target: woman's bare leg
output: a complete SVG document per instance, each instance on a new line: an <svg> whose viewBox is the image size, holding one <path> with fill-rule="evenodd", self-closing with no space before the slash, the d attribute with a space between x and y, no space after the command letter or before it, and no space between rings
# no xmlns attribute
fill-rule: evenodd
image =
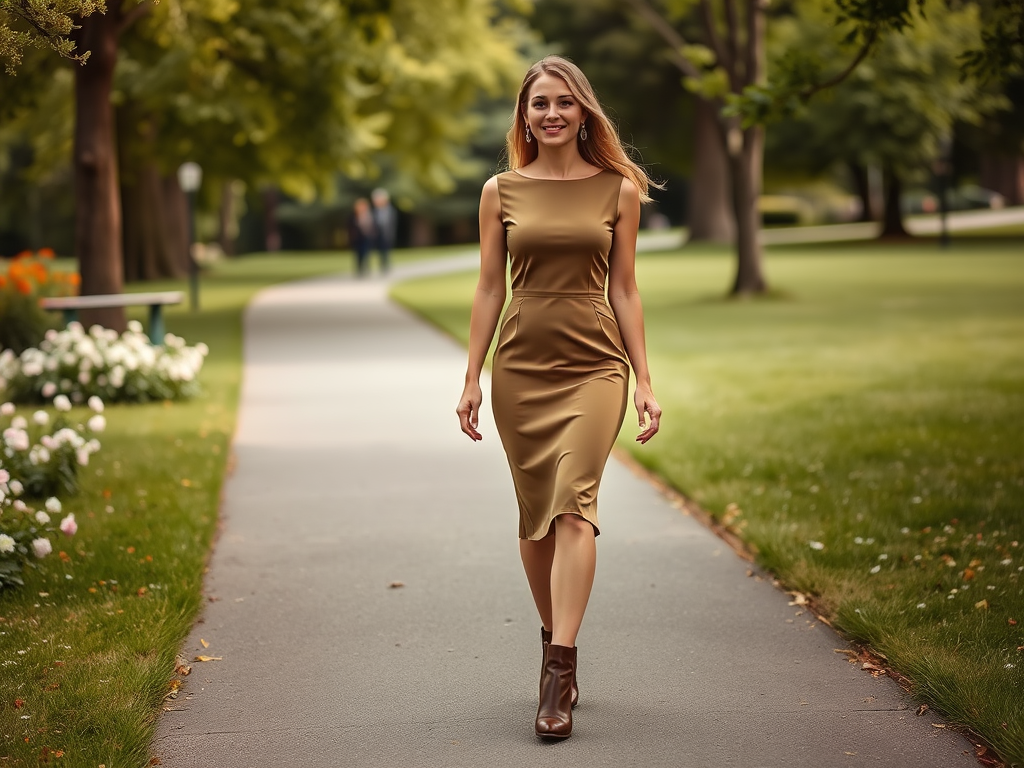
<svg viewBox="0 0 1024 768"><path fill-rule="evenodd" d="M596 565L596 545L594 529L589 522L576 514L563 514L555 518L555 543L550 575L550 593L552 644L571 648L575 645L577 634L581 625L593 584Z"/></svg>
<svg viewBox="0 0 1024 768"><path fill-rule="evenodd" d="M520 549L521 557L534 600L545 630L551 631L552 625L552 598L551 582L552 564L555 552L555 533L537 541L520 539Z"/></svg>

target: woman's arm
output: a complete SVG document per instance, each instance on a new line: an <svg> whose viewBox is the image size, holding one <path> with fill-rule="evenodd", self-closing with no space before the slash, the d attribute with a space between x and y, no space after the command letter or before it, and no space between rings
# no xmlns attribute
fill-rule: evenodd
<svg viewBox="0 0 1024 768"><path fill-rule="evenodd" d="M496 177L492 177L483 187L479 211L481 262L479 278L471 313L468 363L464 390L457 409L462 431L475 441L482 439L478 429L482 393L479 382L482 367L506 298L506 279L507 247Z"/></svg>
<svg viewBox="0 0 1024 768"><path fill-rule="evenodd" d="M613 242L610 258L608 295L637 383L634 401L638 414L641 431L636 440L643 444L656 434L660 427L661 410L653 395L647 358L642 305L635 278L636 241L640 217L640 203L639 190L633 182L624 178L620 189L618 217L614 227ZM650 417L650 422L646 423L645 414Z"/></svg>

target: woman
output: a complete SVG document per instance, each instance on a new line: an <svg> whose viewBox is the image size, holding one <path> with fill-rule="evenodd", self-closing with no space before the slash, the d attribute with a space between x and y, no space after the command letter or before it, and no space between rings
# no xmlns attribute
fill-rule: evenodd
<svg viewBox="0 0 1024 768"><path fill-rule="evenodd" d="M492 404L496 425L508 458L520 509L520 553L541 622L544 654L536 732L542 737L567 738L572 730L572 707L577 701L575 640L589 599L596 564L597 494L603 470L625 413L630 363L638 381L634 399L642 432L635 439L644 444L658 431L661 412L652 392L646 356L642 309L633 271L641 201L649 201L647 173L629 159L585 76L572 62L551 55L534 65L523 80L507 141L510 169L485 183L480 204L481 270L473 303L466 384L457 410L463 432L477 442L482 394L478 378L506 296L506 256L511 256L512 299L504 316L493 361Z"/></svg>

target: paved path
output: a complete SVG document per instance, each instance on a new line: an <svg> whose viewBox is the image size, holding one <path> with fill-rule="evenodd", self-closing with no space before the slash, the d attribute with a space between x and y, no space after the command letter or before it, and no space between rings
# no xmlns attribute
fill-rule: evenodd
<svg viewBox="0 0 1024 768"><path fill-rule="evenodd" d="M387 301L384 283L331 278L277 287L261 293L246 315L245 379L235 451L237 466L226 484L221 535L207 577L211 601L183 651L220 656L224 660L195 664L182 693L160 720L154 751L166 768L319 768L580 767L704 768L773 766L930 768L974 765L967 741L916 716L907 697L889 679L874 679L833 651L846 645L767 582L746 575L748 567L721 541L613 460L602 490L602 533L594 597L579 640L581 700L572 740L542 744L533 735L540 656L537 621L517 556L515 496L493 425L484 420L485 441L475 446L458 431L454 409L464 370L464 353L456 344Z"/></svg>

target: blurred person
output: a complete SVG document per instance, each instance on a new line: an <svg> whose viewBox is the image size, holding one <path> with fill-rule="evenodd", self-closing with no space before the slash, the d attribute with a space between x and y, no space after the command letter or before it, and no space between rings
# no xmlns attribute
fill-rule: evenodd
<svg viewBox="0 0 1024 768"><path fill-rule="evenodd" d="M480 373L505 301L507 258L511 261L512 298L501 322L493 360L491 403L497 429L508 459L519 507L520 554L542 626L543 662L535 730L540 737L562 739L572 735L572 708L580 698L576 677L576 639L592 589L596 562L597 496L602 474L626 410L630 365L637 379L634 401L641 431L636 440L644 444L659 431L661 411L653 395L646 354L642 307L635 279L635 253L641 206L654 182L628 156L583 73L570 61L552 55L531 66L522 83L507 140L509 170L486 181L480 201L481 267L471 318L468 371L457 411L463 433L479 442Z"/></svg>
<svg viewBox="0 0 1024 768"><path fill-rule="evenodd" d="M349 242L355 256L356 272L357 276L364 276L367 270L369 254L375 238L375 224L369 200L365 198L357 198L354 203L352 212L349 219Z"/></svg>
<svg viewBox="0 0 1024 768"><path fill-rule="evenodd" d="M374 246L379 254L381 273L387 273L389 269L389 259L390 251L394 246L397 228L397 211L390 201L389 193L384 188L377 188L371 193L372 213L375 228L374 239Z"/></svg>

